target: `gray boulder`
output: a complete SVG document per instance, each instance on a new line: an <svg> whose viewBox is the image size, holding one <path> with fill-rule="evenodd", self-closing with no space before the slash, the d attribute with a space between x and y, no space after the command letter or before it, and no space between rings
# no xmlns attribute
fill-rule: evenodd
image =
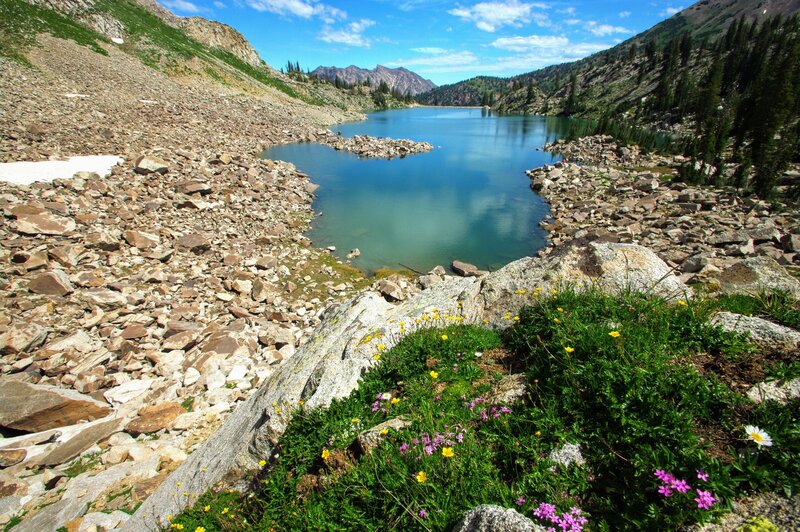
<svg viewBox="0 0 800 532"><path fill-rule="evenodd" d="M719 312L711 318L711 323L727 331L741 334L748 333L750 342L767 349L795 349L800 347L800 332L794 330L757 317L750 317L728 312Z"/></svg>
<svg viewBox="0 0 800 532"><path fill-rule="evenodd" d="M513 509L509 509L494 505L480 505L469 511L460 522L453 527L452 532L508 532L512 531L527 532L544 532L546 529Z"/></svg>
<svg viewBox="0 0 800 532"><path fill-rule="evenodd" d="M752 257L739 262L728 268L717 276L720 283L720 290L724 293L745 293L756 294L766 291L786 291L796 298L800 297L800 281L793 277L774 259L767 257Z"/></svg>

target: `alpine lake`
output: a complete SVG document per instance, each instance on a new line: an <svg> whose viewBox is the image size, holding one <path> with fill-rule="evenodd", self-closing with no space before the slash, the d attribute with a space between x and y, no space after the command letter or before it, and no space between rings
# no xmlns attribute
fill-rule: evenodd
<svg viewBox="0 0 800 532"><path fill-rule="evenodd" d="M416 108L370 113L367 120L342 124L332 129L343 136L364 135L409 139L430 142L435 147L431 152L387 160L360 158L355 154L312 143L277 145L265 151L264 158L291 162L320 186L313 205L315 216L308 235L317 247L335 246L337 256L343 261L351 249L358 248L361 254L351 263L368 274L382 268L398 269L407 268L424 273L437 265L447 266L456 259L474 264L481 269L494 270L518 258L531 255L546 245L546 233L538 226L550 210L544 200L532 191L525 170L560 160L558 156L539 150L546 143L567 135L571 121L567 118L534 116L497 116L482 108Z"/></svg>

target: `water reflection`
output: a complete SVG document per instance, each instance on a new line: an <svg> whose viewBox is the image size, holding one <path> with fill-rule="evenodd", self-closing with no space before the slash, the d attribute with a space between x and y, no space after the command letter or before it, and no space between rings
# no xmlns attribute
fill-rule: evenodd
<svg viewBox="0 0 800 532"><path fill-rule="evenodd" d="M369 272L383 266L396 268L402 263L423 272L457 258L488 269L496 268L520 257L532 254L545 244L545 235L537 224L547 213L547 205L530 190L524 170L558 160L536 148L567 133L570 122L559 118L494 116L485 109L417 108L372 114L367 121L344 124L335 129L345 136L361 134L429 141L436 147L433 152L394 160L367 160L323 146L307 144L277 146L265 152L265 157L290 161L320 185L313 210L319 213L308 236L319 246L336 245L340 259L356 246L362 251L353 264Z"/></svg>

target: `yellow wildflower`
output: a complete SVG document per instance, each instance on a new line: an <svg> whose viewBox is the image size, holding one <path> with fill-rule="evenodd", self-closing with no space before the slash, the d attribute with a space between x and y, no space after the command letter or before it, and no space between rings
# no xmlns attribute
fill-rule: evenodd
<svg viewBox="0 0 800 532"><path fill-rule="evenodd" d="M564 311L562 307L558 307L557 310L559 313L563 313Z"/></svg>
<svg viewBox="0 0 800 532"><path fill-rule="evenodd" d="M613 338L617 338L622 335L621 334L621 333L617 331L612 331L607 334Z"/></svg>
<svg viewBox="0 0 800 532"><path fill-rule="evenodd" d="M324 459L322 460L326 460L329 458L330 454L329 450L325 449L324 448L320 456Z"/></svg>
<svg viewBox="0 0 800 532"><path fill-rule="evenodd" d="M351 423L355 424L359 423L360 419L358 418L352 418L351 421Z"/></svg>
<svg viewBox="0 0 800 532"><path fill-rule="evenodd" d="M265 459L264 461L263 459L259 461L259 466L263 468L267 463Z"/></svg>
<svg viewBox="0 0 800 532"><path fill-rule="evenodd" d="M382 435L384 436L388 434L389 430L386 428L385 428L380 431L380 435Z"/></svg>
<svg viewBox="0 0 800 532"><path fill-rule="evenodd" d="M448 339L448 335L444 334L441 337L441 338L443 341L447 341Z"/></svg>
<svg viewBox="0 0 800 532"><path fill-rule="evenodd" d="M181 524L177 523L173 524L170 527L176 530L183 530L184 528L185 527Z"/></svg>
<svg viewBox="0 0 800 532"><path fill-rule="evenodd" d="M442 450L442 456L446 458L451 458L454 456L454 452L452 447L443 447Z"/></svg>
<svg viewBox="0 0 800 532"><path fill-rule="evenodd" d="M438 372L431 370L429 373L430 377L433 379L437 379L438 377Z"/></svg>
<svg viewBox="0 0 800 532"><path fill-rule="evenodd" d="M207 505L203 507L203 511L206 512L210 511L210 505Z"/></svg>
<svg viewBox="0 0 800 532"><path fill-rule="evenodd" d="M561 320L558 318L554 318L553 321L557 324L561 323Z"/></svg>
<svg viewBox="0 0 800 532"><path fill-rule="evenodd" d="M226 507L221 511L221 515L224 515L228 513L230 508Z"/></svg>
<svg viewBox="0 0 800 532"><path fill-rule="evenodd" d="M377 361L381 359L381 357L380 353L375 353L372 358Z"/></svg>
<svg viewBox="0 0 800 532"><path fill-rule="evenodd" d="M425 471L419 471L415 477L418 483L425 483L427 479L427 476Z"/></svg>
<svg viewBox="0 0 800 532"><path fill-rule="evenodd" d="M542 434L541 431L536 431L535 434L536 437L541 437Z"/></svg>
<svg viewBox="0 0 800 532"><path fill-rule="evenodd" d="M685 300L681 300L677 303L681 306L687 306L688 304Z"/></svg>
<svg viewBox="0 0 800 532"><path fill-rule="evenodd" d="M194 532L206 532L206 529L204 527L200 526L197 526Z"/></svg>
<svg viewBox="0 0 800 532"><path fill-rule="evenodd" d="M574 352L576 350L573 348L568 346L564 348L567 353L570 354Z"/></svg>
<svg viewBox="0 0 800 532"><path fill-rule="evenodd" d="M514 316L513 320L515 321L519 321L520 319L521 318L517 315L515 316Z"/></svg>
<svg viewBox="0 0 800 532"><path fill-rule="evenodd" d="M400 399L395 397L390 400L391 404L396 404L400 402Z"/></svg>
<svg viewBox="0 0 800 532"><path fill-rule="evenodd" d="M386 346L385 345L381 343L382 344L378 344L377 348L379 351L384 350L385 350Z"/></svg>

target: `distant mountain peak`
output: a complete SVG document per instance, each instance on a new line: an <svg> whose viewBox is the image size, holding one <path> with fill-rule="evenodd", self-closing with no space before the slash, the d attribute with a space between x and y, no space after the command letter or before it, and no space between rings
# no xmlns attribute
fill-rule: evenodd
<svg viewBox="0 0 800 532"><path fill-rule="evenodd" d="M372 86L376 86L385 81L391 89L403 94L409 93L413 96L430 90L436 87L434 83L403 67L391 68L379 64L373 70L360 68L353 64L345 68L319 66L310 75L323 79L334 81L338 78L342 82L349 84L363 83L368 80Z"/></svg>

